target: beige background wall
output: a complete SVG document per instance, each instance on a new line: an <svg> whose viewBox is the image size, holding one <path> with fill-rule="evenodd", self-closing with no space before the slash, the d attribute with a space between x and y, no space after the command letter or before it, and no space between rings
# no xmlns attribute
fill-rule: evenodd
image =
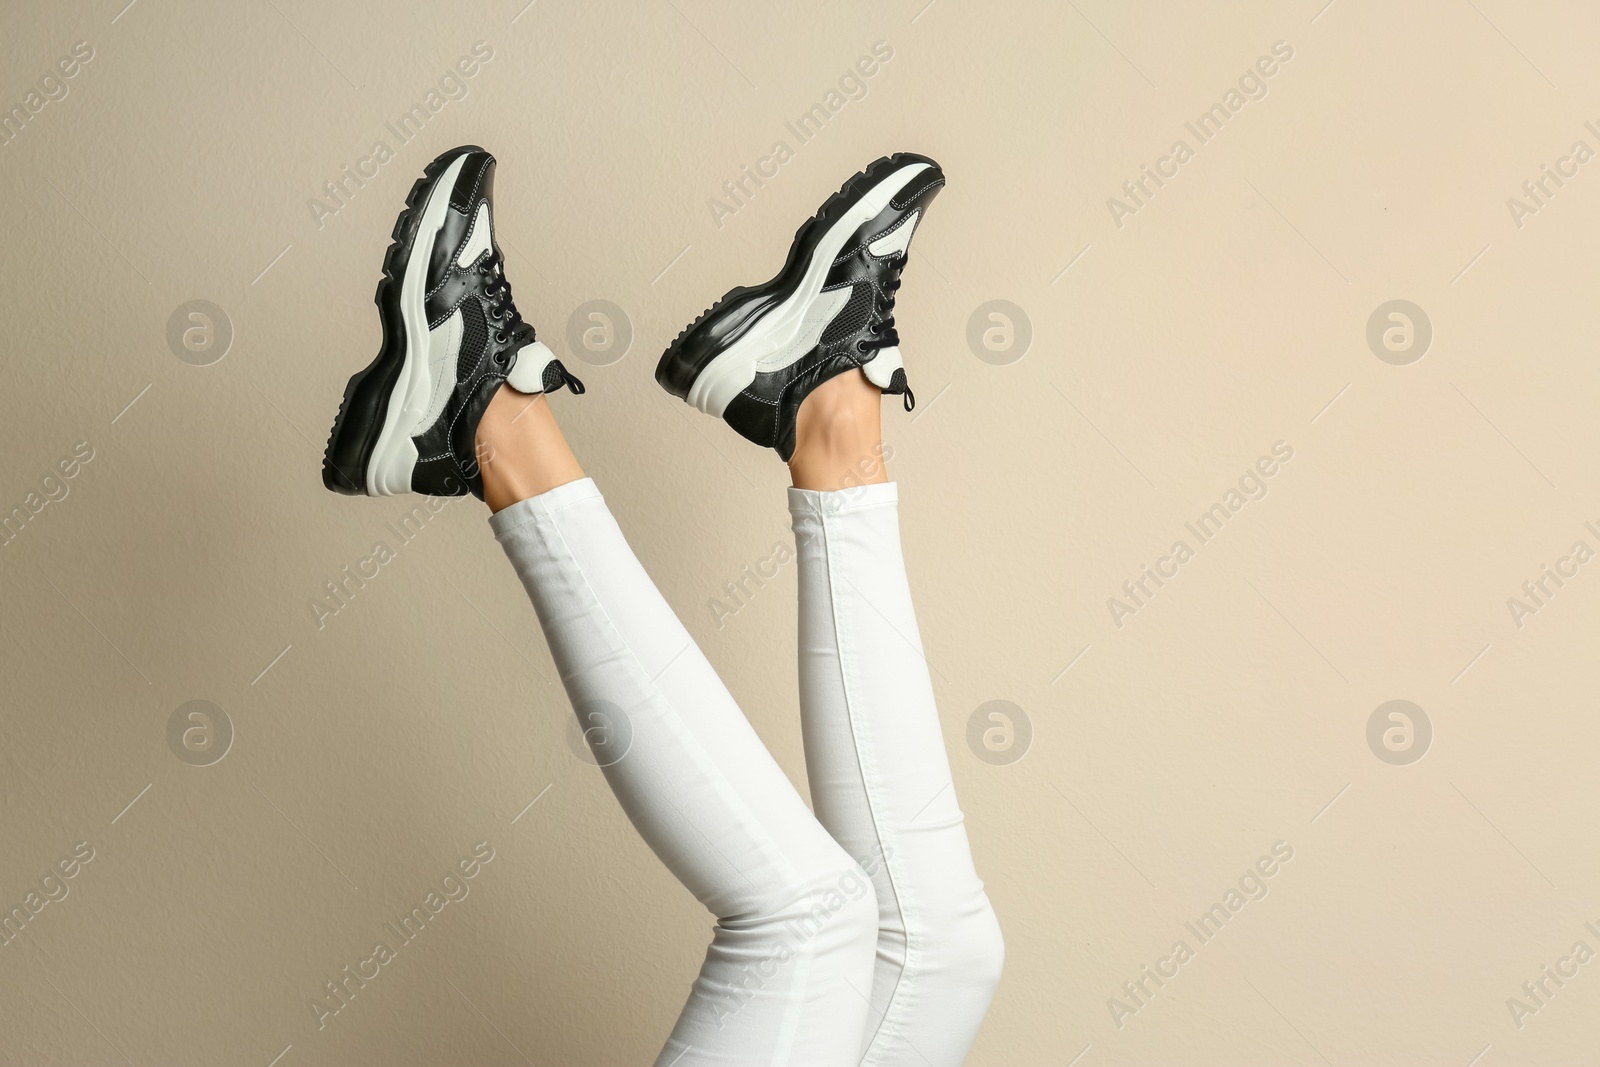
<svg viewBox="0 0 1600 1067"><path fill-rule="evenodd" d="M429 158L455 143L481 142L500 156L498 223L521 308L591 386L557 410L640 554L793 779L804 783L793 676L794 574L788 566L720 626L710 601L787 537L781 464L659 392L650 374L663 344L724 289L773 272L795 228L848 174L889 150L932 153L951 179L918 242L897 313L921 406L888 419L919 613L973 845L1008 937L1007 971L972 1064L1557 1064L1600 1057L1600 962L1573 959L1600 950L1600 857L1594 848L1600 562L1561 563L1578 540L1599 551L1599 162L1563 162L1577 139L1600 151L1596 13L1587 4L1460 0L1191 4L910 2L816 5L492 0L446 5L98 0L5 6L0 100L9 108L82 41L92 54L0 151L5 319L0 507L39 508L0 549L0 906L56 895L0 951L0 1061L9 1064L645 1064L661 1044L701 956L709 920L635 838L601 780L569 747L569 714L527 601L470 500L445 506L404 543L392 530L411 502L343 500L319 485L320 456L342 384L378 344L372 291L398 203ZM321 1027L308 1003L475 849L493 856L421 936ZM220 306L234 335L223 359L195 367L168 346L168 317L197 298ZM1433 336L1420 361L1381 361L1365 338L1373 311L1397 298L1421 308ZM1033 736L1021 761L991 763L967 744L969 717L993 699L1021 707ZM573 351L568 318L591 299L623 308L634 335L624 357ZM807 144L786 129L881 40L894 54ZM1203 547L1186 529L1280 441L1293 454ZM406 145L386 129L478 43L492 54ZM1207 144L1186 129L1278 43L1293 53ZM1208 943L1187 929L1279 842L1293 853ZM991 299L1021 308L1032 344L978 359L968 321ZM397 557L320 628L309 602L382 540ZM707 202L781 139L794 157L721 226ZM1368 719L1394 698L1419 706L1433 733L1425 745L1369 748ZM1195 553L1119 627L1106 603L1183 538ZM201 732L169 746L168 722L193 699L220 707L234 734L220 761ZM1182 138L1194 154L1131 215L1106 204ZM334 213L307 206L382 138L394 155ZM1193 956L1145 1003L1122 991L1182 939ZM1577 572L1519 621L1507 605L1547 565ZM1576 173L1515 216L1507 201L1547 165ZM1521 989L1547 966L1577 973L1534 1001Z"/></svg>

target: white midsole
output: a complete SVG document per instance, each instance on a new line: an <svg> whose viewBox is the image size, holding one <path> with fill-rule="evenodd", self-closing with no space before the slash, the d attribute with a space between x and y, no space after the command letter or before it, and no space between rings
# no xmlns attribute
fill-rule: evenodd
<svg viewBox="0 0 1600 1067"><path fill-rule="evenodd" d="M426 358L429 351L429 326L425 307L427 274L434 239L442 227L449 208L449 197L468 154L464 153L454 160L433 186L413 240L400 295L400 309L405 332L404 365L391 394L381 430L368 464L366 483L369 496L386 496L409 492L418 455L412 436L417 421L429 407L431 385Z"/></svg>
<svg viewBox="0 0 1600 1067"><path fill-rule="evenodd" d="M929 164L917 162L898 169L867 192L842 218L832 225L813 251L804 278L788 299L761 316L759 321L733 344L710 361L692 383L686 400L693 406L720 419L729 403L754 381L758 365L766 356L793 346L802 331L821 333L811 312L834 261L851 235L886 208L892 198ZM789 361L803 357L811 346L796 346ZM780 367L764 364L759 368L770 372Z"/></svg>

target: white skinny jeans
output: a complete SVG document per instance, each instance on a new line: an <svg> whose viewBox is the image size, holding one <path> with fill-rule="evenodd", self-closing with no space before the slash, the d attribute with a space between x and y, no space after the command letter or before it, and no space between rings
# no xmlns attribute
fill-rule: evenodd
<svg viewBox="0 0 1600 1067"><path fill-rule="evenodd" d="M999 981L1003 952L999 926L975 871L953 787L899 547L896 485L887 483L831 492L788 490L798 556L801 719L814 817L638 562L592 481L582 478L493 514L490 524L531 597L567 691L615 796L650 847L717 920L708 953L656 1067L955 1067L963 1062Z"/></svg>

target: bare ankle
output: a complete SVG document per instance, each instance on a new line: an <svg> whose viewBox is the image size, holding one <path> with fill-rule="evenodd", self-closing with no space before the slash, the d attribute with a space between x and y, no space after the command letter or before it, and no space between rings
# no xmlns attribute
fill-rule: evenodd
<svg viewBox="0 0 1600 1067"><path fill-rule="evenodd" d="M795 487L804 489L829 490L887 481L881 437L881 391L861 374L849 373L837 376L814 389L802 403L796 422L796 449L788 462Z"/></svg>
<svg viewBox="0 0 1600 1067"><path fill-rule="evenodd" d="M483 482L485 500L494 512L584 476L582 469L556 423L545 394L525 395L503 383L487 408L476 431L475 444Z"/></svg>

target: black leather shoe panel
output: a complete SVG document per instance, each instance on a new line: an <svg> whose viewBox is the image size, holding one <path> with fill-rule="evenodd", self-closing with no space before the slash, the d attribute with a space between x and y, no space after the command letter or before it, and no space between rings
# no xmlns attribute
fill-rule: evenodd
<svg viewBox="0 0 1600 1067"><path fill-rule="evenodd" d="M449 491L444 478L453 476L464 484L464 490L481 497L483 490L475 449L476 428L491 398L505 379L509 363L502 346L496 344L482 304L476 297L470 297L460 306L463 321L461 349L456 368L456 386L434 424L413 439L419 458L413 477L413 490L438 495L460 495Z"/></svg>
<svg viewBox="0 0 1600 1067"><path fill-rule="evenodd" d="M490 154L481 150L469 157L458 176L450 196L450 205L466 215L474 212L479 201L485 199L493 203L493 186L496 159Z"/></svg>
<svg viewBox="0 0 1600 1067"><path fill-rule="evenodd" d="M426 308L430 323L438 323L460 301L463 291L469 286L475 261L464 268L457 265L460 251L475 235L479 205L487 201L492 208L493 177L495 168L495 158L484 151L470 153L453 185L442 225L429 252Z"/></svg>

